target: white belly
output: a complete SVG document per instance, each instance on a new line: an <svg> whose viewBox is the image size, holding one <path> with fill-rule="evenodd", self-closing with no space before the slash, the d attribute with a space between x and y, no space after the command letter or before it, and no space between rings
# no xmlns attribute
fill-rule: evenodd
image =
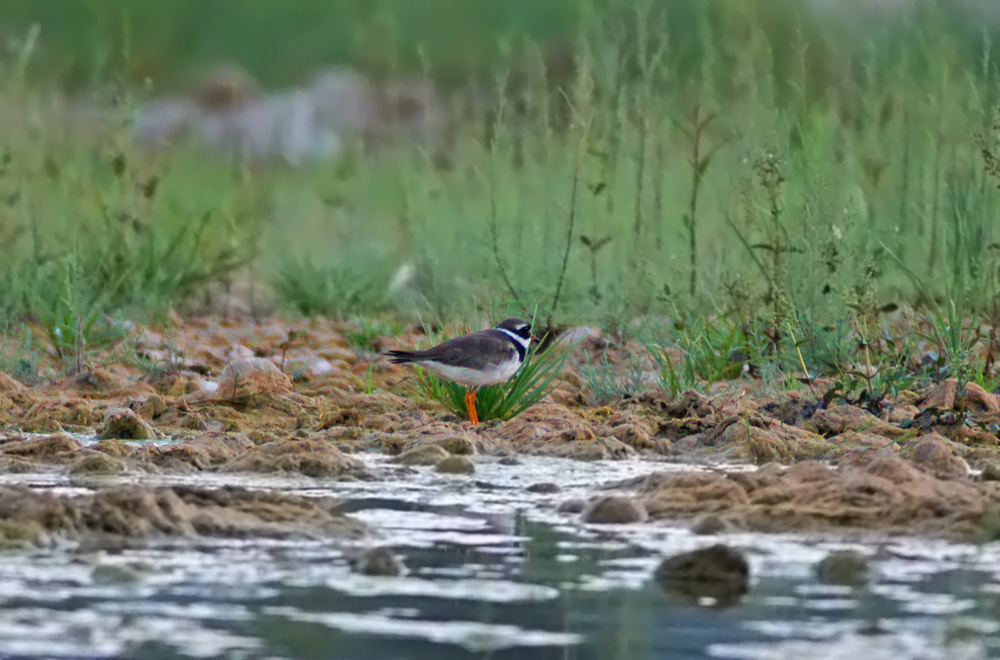
<svg viewBox="0 0 1000 660"><path fill-rule="evenodd" d="M511 378L519 368L520 364L514 360L491 367L485 371L481 371L460 367L450 366L432 362L422 362L421 365L430 371L447 380L468 386L482 387L503 382Z"/></svg>

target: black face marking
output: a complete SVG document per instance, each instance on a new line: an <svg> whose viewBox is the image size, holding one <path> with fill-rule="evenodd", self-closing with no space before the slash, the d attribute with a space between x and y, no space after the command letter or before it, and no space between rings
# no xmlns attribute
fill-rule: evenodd
<svg viewBox="0 0 1000 660"><path fill-rule="evenodd" d="M501 322L497 327L497 329L506 330L523 339L528 340L531 338L531 324L519 318L508 318Z"/></svg>

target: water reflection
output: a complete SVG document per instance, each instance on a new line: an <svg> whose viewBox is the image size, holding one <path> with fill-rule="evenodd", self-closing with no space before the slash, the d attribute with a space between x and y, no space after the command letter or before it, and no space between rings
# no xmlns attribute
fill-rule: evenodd
<svg viewBox="0 0 1000 660"><path fill-rule="evenodd" d="M792 537L730 534L707 538L662 525L595 527L554 511L553 502L576 486L564 481L562 494L529 496L488 467L476 475L488 488L420 471L396 490L383 484L351 484L344 507L382 531L377 544L394 548L408 568L401 577L383 578L353 573L350 560L365 546L316 541L262 540L175 542L92 551L52 550L6 555L0 565L0 657L383 659L600 660L651 658L890 658L894 660L995 657L1000 651L1000 624L996 623L1000 550L932 542L852 545L875 557L873 582L867 589L819 584L813 574L814 564L834 546ZM664 592L651 576L664 556L721 541L744 549L752 570L748 595L726 607L700 607ZM544 480L557 481L561 468L556 464ZM594 475L575 474L575 478L594 484ZM327 492L316 483L293 485ZM523 470L545 471L540 464Z"/></svg>

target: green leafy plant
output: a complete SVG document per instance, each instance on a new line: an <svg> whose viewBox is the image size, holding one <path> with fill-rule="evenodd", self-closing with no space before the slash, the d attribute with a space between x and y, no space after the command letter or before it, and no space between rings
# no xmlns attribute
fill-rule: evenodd
<svg viewBox="0 0 1000 660"><path fill-rule="evenodd" d="M83 371L86 352L90 349L107 347L125 336L125 331L120 327L110 324L102 324L102 315L92 314L85 316L65 315L61 317L50 317L43 320L45 332L51 347L57 356L63 360L75 358L77 372Z"/></svg>
<svg viewBox="0 0 1000 660"><path fill-rule="evenodd" d="M822 406L837 400L862 407L877 415L881 413L888 397L896 395L916 382L918 377L911 367L908 347L904 338L894 336L886 332L876 333L870 332L867 320L862 317L856 320L858 353L852 366L843 368L836 376L835 383L822 397Z"/></svg>
<svg viewBox="0 0 1000 660"><path fill-rule="evenodd" d="M506 383L479 388L476 401L476 410L481 421L510 419L524 412L551 392L553 382L560 372L571 352L572 346L553 344L543 350L530 349L520 370ZM417 366L416 392L421 396L438 402L461 418L467 418L465 403L466 388L462 385L441 379Z"/></svg>
<svg viewBox="0 0 1000 660"><path fill-rule="evenodd" d="M928 354L930 367L936 370L935 378L952 377L956 379L960 389L972 381L990 391L997 386L996 377L992 372L993 360L997 343L996 332L992 325L984 323L979 316L964 317L957 312L955 303L951 302L947 313L929 316L927 320L928 330L917 335L937 349ZM983 346L987 347L985 354L979 349Z"/></svg>
<svg viewBox="0 0 1000 660"><path fill-rule="evenodd" d="M737 378L749 361L749 351L745 340L747 336L738 324L725 320L692 319L688 321L677 321L670 326L673 336L646 338L643 342L661 371L661 386L673 397L683 391L719 381ZM675 352L680 354L680 363L676 364L673 356Z"/></svg>

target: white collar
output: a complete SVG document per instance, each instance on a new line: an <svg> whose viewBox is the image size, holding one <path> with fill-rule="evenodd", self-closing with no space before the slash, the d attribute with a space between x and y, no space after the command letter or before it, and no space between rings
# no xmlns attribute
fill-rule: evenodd
<svg viewBox="0 0 1000 660"><path fill-rule="evenodd" d="M512 339L512 340L526 350L529 345L531 340L529 336L529 338L523 338L517 335L511 331L504 328L498 328L499 331L502 332Z"/></svg>

